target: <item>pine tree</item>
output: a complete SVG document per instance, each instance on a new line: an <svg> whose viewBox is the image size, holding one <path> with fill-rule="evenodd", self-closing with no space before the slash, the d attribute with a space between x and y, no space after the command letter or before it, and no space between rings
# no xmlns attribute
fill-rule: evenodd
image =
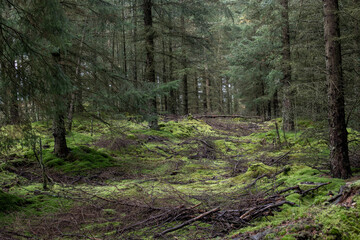
<svg viewBox="0 0 360 240"><path fill-rule="evenodd" d="M334 177L346 179L351 176L350 161L349 163L348 149L347 132L345 120L344 87L344 82L342 70L342 62L340 38L339 17L338 13L339 11L338 0L323 0L324 18L324 30L325 42L327 82L328 82L329 110L330 143L330 150L331 172Z"/></svg>

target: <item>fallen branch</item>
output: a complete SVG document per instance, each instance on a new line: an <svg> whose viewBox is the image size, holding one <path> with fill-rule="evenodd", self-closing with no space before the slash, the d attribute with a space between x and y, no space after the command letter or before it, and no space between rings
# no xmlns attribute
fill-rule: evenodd
<svg viewBox="0 0 360 240"><path fill-rule="evenodd" d="M270 210L274 208L279 207L285 204L291 205L292 206L296 205L295 203L288 201L284 200L277 203L271 204L268 205L258 210L252 214L247 216L244 218L242 219L250 221L251 220L258 217L259 215L268 210Z"/></svg>
<svg viewBox="0 0 360 240"><path fill-rule="evenodd" d="M268 178L270 177L266 174L264 174L258 177L251 183L247 185L244 189L247 189L255 185L257 181L265 177L269 177Z"/></svg>
<svg viewBox="0 0 360 240"><path fill-rule="evenodd" d="M271 159L274 161L270 163L272 164L272 165L277 163L281 160L288 156L291 152L292 151L288 151L288 152L281 156L275 159Z"/></svg>
<svg viewBox="0 0 360 240"><path fill-rule="evenodd" d="M164 231L159 234L156 235L156 237L158 237L177 230L191 224L196 221L209 215L220 210L220 207L217 207L200 215L196 217L186 221L183 223L172 228L170 228Z"/></svg>
<svg viewBox="0 0 360 240"><path fill-rule="evenodd" d="M314 191L318 189L323 186L328 185L332 182L326 182L328 183L323 183L319 185L318 186L307 190L302 192L301 194L303 198L306 194L307 194L312 191Z"/></svg>

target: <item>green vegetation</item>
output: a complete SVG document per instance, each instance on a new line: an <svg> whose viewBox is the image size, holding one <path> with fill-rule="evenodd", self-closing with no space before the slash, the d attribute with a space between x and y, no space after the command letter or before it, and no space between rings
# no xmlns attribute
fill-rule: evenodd
<svg viewBox="0 0 360 240"><path fill-rule="evenodd" d="M20 206L24 205L26 201L25 200L14 195L9 194L4 192L0 190L0 213L9 212L7 211L16 210L20 208Z"/></svg>
<svg viewBox="0 0 360 240"><path fill-rule="evenodd" d="M327 169L312 169L312 161L325 163L326 159L314 159L315 153L328 154L327 147L321 138L321 134L313 128L313 122L304 122L301 129L295 133L286 133L280 132L281 138L279 143L274 121L257 124L256 130L245 131L240 135L233 135L225 129L212 127L204 121L181 119L176 121L160 122L160 130L149 130L146 124L120 121L113 121L111 127L95 121L92 136L85 130L75 130L67 136L71 153L64 159L56 157L49 147L53 144L45 123L38 122L33 125L33 129L42 139L44 147L42 154L46 171L54 182L50 184L50 191L42 191L40 168L29 145L23 145L19 142L13 146L17 153L8 152L1 164L0 183L6 191L0 193L1 209L0 221L10 227L26 233L27 229L19 225L23 218L33 218L33 224L40 224L43 218L55 219L57 214L70 217L71 213L81 211L85 213L95 206L102 206L92 214L97 218L87 217L85 221L80 221L78 227L67 225L64 229L69 235L80 230L101 238L117 238L119 233L116 229L123 229L130 225L143 221L153 215L142 211L142 207L147 206L155 208L175 208L182 204L189 206L202 203L203 208L218 206L232 209L244 203L243 197L259 194L267 191L270 195L290 187L299 186L302 191L310 190L323 182L328 184L303 196L295 191L287 191L286 200L295 203L297 206L284 205L279 212L253 221L251 226L235 229L220 237L223 239L264 233L265 239L296 239L312 235L316 239L356 239L359 235L360 225L356 224L359 211L360 196L354 195L355 204L348 208L327 203L331 196L336 195L341 186L345 185L345 181L329 177ZM183 221L174 219L157 228L149 224L124 231L122 237L129 238L153 239L155 234L179 224ZM205 222L198 221L168 235L180 239L188 239L189 235L205 239L213 239L208 230L212 225ZM239 119L221 120L234 128L245 129L248 123ZM86 119L76 119L74 127L89 124ZM109 129L121 129L121 134L116 134ZM352 139L356 140L357 133L351 129ZM356 182L351 185L355 189L360 185ZM217 120L211 120L210 124L216 126ZM127 208L123 203L131 204Z"/></svg>
<svg viewBox="0 0 360 240"><path fill-rule="evenodd" d="M114 164L114 159L106 153L90 148L86 146L78 146L80 147L72 148L70 154L64 159L57 157L49 151L44 151L44 158L43 158L45 165L51 168L55 168L62 171L62 172L76 174L86 173L88 171L94 169L98 169L113 166Z"/></svg>

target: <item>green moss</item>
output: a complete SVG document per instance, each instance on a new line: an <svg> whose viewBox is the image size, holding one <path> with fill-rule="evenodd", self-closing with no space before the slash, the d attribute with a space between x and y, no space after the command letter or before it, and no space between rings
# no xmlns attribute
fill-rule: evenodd
<svg viewBox="0 0 360 240"><path fill-rule="evenodd" d="M0 190L0 213L2 212L6 212L14 210L19 209L19 207L24 205L26 202L25 200L21 198L11 194L6 193Z"/></svg>
<svg viewBox="0 0 360 240"><path fill-rule="evenodd" d="M297 238L293 235L287 235L283 237L282 236L281 240L296 240Z"/></svg>
<svg viewBox="0 0 360 240"><path fill-rule="evenodd" d="M166 132L171 133L174 137L179 138L184 138L192 136L194 136L197 134L201 134L201 135L214 133L214 132L211 127L204 122L199 120L189 119L188 120L178 121L180 122L171 121L167 122L163 122L159 124L160 130Z"/></svg>
<svg viewBox="0 0 360 240"><path fill-rule="evenodd" d="M95 169L103 168L113 166L115 163L114 159L105 153L85 146L81 146L71 149L69 156L65 159L58 158L49 151L44 151L43 156L44 161L47 166L55 168L64 172L73 173L83 173L90 170Z"/></svg>
<svg viewBox="0 0 360 240"><path fill-rule="evenodd" d="M238 176L234 177L231 181L235 183L245 183L258 177L265 174L270 176L274 174L275 173L277 169L274 167L269 166L262 163L252 163L248 168L248 169L245 173Z"/></svg>
<svg viewBox="0 0 360 240"><path fill-rule="evenodd" d="M327 239L360 239L360 224L358 220L360 216L360 211L358 206L348 209L340 206L332 205L321 209L317 214L316 220L323 225L324 230L324 235L328 235L331 236Z"/></svg>
<svg viewBox="0 0 360 240"><path fill-rule="evenodd" d="M256 132L250 135L241 137L233 135L230 131L213 129L204 122L191 119L166 122L160 121L160 130L156 131L148 128L146 123L139 123L123 120L110 120L112 133L107 126L94 120L92 128L88 119L77 117L74 121L73 132L67 136L68 144L72 152L66 160L58 158L51 153L53 146L50 123L40 122L34 124L36 131L40 132L44 144L48 145L43 154L47 167L63 172L83 175L94 169L102 169L95 172L104 172L106 167L113 166L109 171L110 178L102 185L78 184L65 189L68 195L82 196L86 191L90 196L97 196L112 200L126 199L141 204L149 204L155 207L169 207L178 206L183 201L192 204L204 202L209 206L221 206L228 203L234 194L241 195L247 185L263 174L272 176L278 171L283 170L287 166L273 167L256 161L267 162L271 159L276 159L290 151L289 158L284 160L288 165L288 171L278 175L275 179L266 177L258 180L255 187L245 190L252 192L271 189L275 185L282 184L279 190L298 185L304 190L315 187L317 183L332 182L327 185L304 197L290 191L286 199L297 204L297 206L283 205L280 212L274 212L274 216L257 219L251 226L237 230L232 234L248 232L256 233L270 228L274 230L265 238L270 239L290 239L299 238L306 239L306 234L300 235L305 231L318 231L320 239L334 239L339 236L345 239L357 239L359 230L357 219L359 212L358 208L345 209L341 207L325 205L328 191L336 193L345 181L331 178L316 170L302 165L306 159L325 158L329 152L325 141L312 131L313 122L304 120L297 122L300 132L286 133L288 144L280 146L275 144L277 136L274 121L259 124ZM38 183L24 186L27 181L7 172L0 173L0 184L9 188L11 194L29 199L30 203L19 207L26 217L56 212L63 206L71 206L73 203L60 197L64 192L64 187L55 184L47 194L55 196L41 195L42 184ZM102 217L91 224L82 224L82 230L90 232L95 237L117 238L115 229L127 223L107 221L113 218L119 221L119 216L126 218L126 213L122 213L108 204L102 212ZM212 226L197 222L176 232L167 234L168 238L187 239L191 236L197 239L210 239L209 230ZM119 136L128 144L119 150L94 149L86 145L102 137L115 138ZM129 232L124 239L153 239L154 228L146 227ZM32 151L16 146L18 159L24 153L29 160L19 159L18 165L34 159ZM232 178L234 164L240 163L241 167L247 167L247 162L251 162L246 172ZM159 227L159 231L174 226L180 222L172 222ZM0 223L7 222L11 217L0 217ZM301 222L307 218L315 219L316 223ZM204 139L211 147L206 146L197 139ZM354 197L355 201L360 204L359 197ZM360 182L354 182L353 186L359 186ZM281 139L284 143L283 134L280 130ZM350 137L357 138L355 133Z"/></svg>

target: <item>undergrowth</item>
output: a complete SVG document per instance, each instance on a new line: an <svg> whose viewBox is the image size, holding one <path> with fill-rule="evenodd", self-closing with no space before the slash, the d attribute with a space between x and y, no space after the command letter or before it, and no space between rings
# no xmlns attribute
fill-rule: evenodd
<svg viewBox="0 0 360 240"><path fill-rule="evenodd" d="M80 117L74 120L73 131L67 135L68 146L71 150L67 158L58 158L52 152L53 144L50 122L32 123L32 132L36 139L41 138L44 147L42 153L46 171L53 181L47 191L42 190L40 167L35 158L33 150L25 141L26 127L4 127L0 137L6 140L1 147L0 181L3 191L0 191L0 222L20 231L31 237L31 232L24 226L19 226L28 218L34 219L28 228L42 224L41 219L52 216L51 221L56 221L56 214L63 216L72 212L90 212L77 220L77 226L66 225L63 230L68 236L86 236L90 238L113 239L121 238L154 239L154 234L181 223L174 220L159 226L149 224L121 232L124 227L138 223L152 216L158 208L173 208L184 204L188 206L201 204L205 210L216 206L227 208L245 207L251 197L260 199L290 187L298 186L304 191L324 182L328 184L305 196L295 192L290 192L285 198L297 206L284 205L280 211L254 221L250 226L224 233L210 224L198 221L167 236L175 239L243 239L261 233L268 239L355 239L359 237L360 225L357 220L359 213L358 204L348 208L326 203L346 181L330 178L327 166L329 152L324 130L316 123L305 120L298 121L298 132L285 133L275 128L275 121L280 125L279 119L264 123L250 123L240 119L227 119L206 121L194 119L181 119L169 121L160 121L158 130L149 129L146 123L131 120L109 120L110 125ZM350 149L358 148L359 133L349 129ZM357 195L353 200L359 204L360 199ZM60 233L54 230L55 235Z"/></svg>

